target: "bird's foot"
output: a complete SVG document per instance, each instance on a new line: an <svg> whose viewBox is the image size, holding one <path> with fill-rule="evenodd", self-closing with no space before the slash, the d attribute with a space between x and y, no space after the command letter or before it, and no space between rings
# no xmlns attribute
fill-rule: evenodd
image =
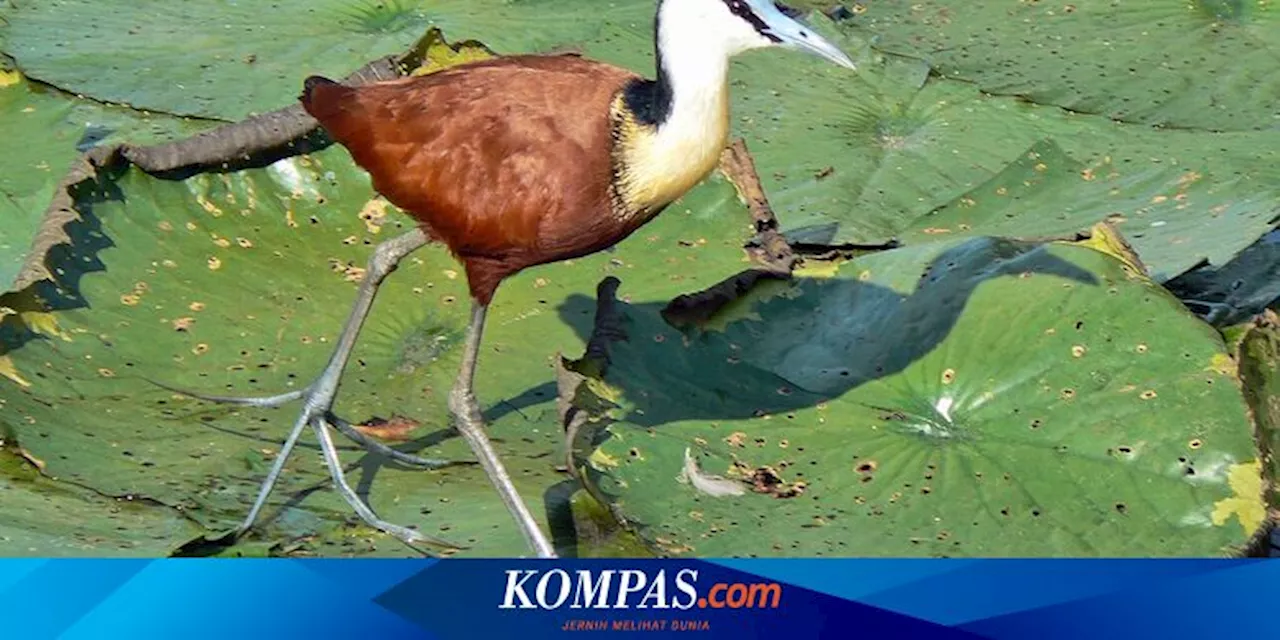
<svg viewBox="0 0 1280 640"><path fill-rule="evenodd" d="M312 420L312 425L320 442L323 455L335 486L341 495L366 524L411 545L421 543L456 550L467 548L442 539L424 534L414 529L391 523L378 517L365 501L359 496L346 480L345 474L328 428L331 424L327 415L317 415Z"/></svg>
<svg viewBox="0 0 1280 640"><path fill-rule="evenodd" d="M418 457L392 448L368 436L345 420L333 415L332 408L340 379L381 282L405 256L427 243L428 238L419 227L384 242L375 248L357 291L357 296L328 363L319 377L304 389L266 397L240 397L205 395L151 381L162 388L206 401L258 408L273 408L301 400L302 407L264 482L248 515L233 536L238 537L252 528L304 429L309 426L315 431L326 464L338 491L367 524L409 543L429 543L457 549L462 547L380 519L348 483L330 433L331 426L369 451L410 467L433 469L453 464L449 461Z"/></svg>
<svg viewBox="0 0 1280 640"><path fill-rule="evenodd" d="M539 558L555 558L556 554L552 544L518 493L507 470L494 449L484 429L483 417L474 394L467 388L454 388L449 397L449 407L456 421L456 428L472 449L530 547Z"/></svg>
<svg viewBox="0 0 1280 640"><path fill-rule="evenodd" d="M430 470L452 465L453 461L416 456L393 448L363 433L352 423L334 414L331 409L336 393L336 388L321 391L328 386L322 377L304 389L268 396L226 396L205 394L175 387L152 380L152 384L178 394L213 403L259 408L277 408L302 399L304 406L303 413L310 411L324 418L327 424L370 453L386 457L397 463L410 467Z"/></svg>
<svg viewBox="0 0 1280 640"><path fill-rule="evenodd" d="M267 477L262 484L255 502L246 518L232 534L237 539L252 529L304 429L309 426L315 431L327 467L338 492L366 524L408 544L421 543L453 549L463 549L464 547L379 518L369 506L348 483L329 429L334 428L372 452L384 455L403 464L420 468L433 469L454 464L450 461L418 457L396 450L365 435L347 421L337 417L331 411L337 385L328 381L328 375L323 375L315 383L302 390L266 397L241 397L206 395L172 387L158 382L152 383L174 392L211 402L263 408L275 408L297 400L302 400L302 408Z"/></svg>

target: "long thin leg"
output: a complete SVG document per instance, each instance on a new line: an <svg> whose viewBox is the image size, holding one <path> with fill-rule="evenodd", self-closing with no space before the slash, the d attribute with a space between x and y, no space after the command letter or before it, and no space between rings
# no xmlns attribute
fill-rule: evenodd
<svg viewBox="0 0 1280 640"><path fill-rule="evenodd" d="M267 501L304 428L309 424L326 434L319 443L327 461L337 458L336 449L324 428L325 416L330 412L341 377L381 283L404 257L429 242L427 236L420 228L384 242L376 247L357 292L357 297L331 356L321 375L305 389L263 398L245 398L205 395L178 389L153 381L158 386L204 400L257 407L276 407L298 399L304 399L304 405L263 484L249 513L236 534L242 533L251 528ZM353 429L339 429L355 441L373 451L409 465L430 468L446 467L447 461L426 459L403 453L364 437ZM411 530L387 524L373 516L371 510L361 501L357 511L369 524L410 542L435 541ZM338 487L348 501L360 499L353 492L343 489L344 478ZM341 466L334 472L341 476Z"/></svg>
<svg viewBox="0 0 1280 640"><path fill-rule="evenodd" d="M484 430L482 414L473 391L474 376L488 306L474 301L471 321L467 332L465 348L460 373L449 399L449 406L456 418L458 430L470 446L513 517L530 546L539 557L548 558L556 557L553 546L519 495L505 467L498 456Z"/></svg>
<svg viewBox="0 0 1280 640"><path fill-rule="evenodd" d="M257 497L248 514L236 532L237 537L251 529L261 510L265 505L287 461L309 420L305 413L300 413L286 440L276 458L266 478L260 487Z"/></svg>
<svg viewBox="0 0 1280 640"><path fill-rule="evenodd" d="M404 257L426 244L430 240L420 228L411 231L382 243L375 248L357 292L357 297L349 314L335 349L320 376L304 389L263 397L246 397L205 394L177 388L159 381L149 380L152 384L176 393L211 402L261 408L276 408L300 399L318 399L326 412L331 408L338 383L381 283ZM408 465L429 468L443 467L443 461L427 459L400 452L368 438L351 429L339 428L342 433L373 453L387 456Z"/></svg>

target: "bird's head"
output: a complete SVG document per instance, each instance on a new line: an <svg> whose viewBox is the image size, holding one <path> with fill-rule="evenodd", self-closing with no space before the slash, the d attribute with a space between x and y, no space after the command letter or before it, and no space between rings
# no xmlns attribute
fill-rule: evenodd
<svg viewBox="0 0 1280 640"><path fill-rule="evenodd" d="M828 40L808 26L789 16L771 0L663 0L659 9L659 20L662 28L701 40L708 46L720 48L723 55L730 56L752 49L777 46L805 51L850 69L856 68L852 60Z"/></svg>

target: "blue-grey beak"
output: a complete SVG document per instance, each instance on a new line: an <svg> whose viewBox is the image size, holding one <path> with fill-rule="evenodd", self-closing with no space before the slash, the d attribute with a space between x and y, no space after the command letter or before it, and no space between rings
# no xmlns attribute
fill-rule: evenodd
<svg viewBox="0 0 1280 640"><path fill-rule="evenodd" d="M764 24L763 35L775 39L780 46L802 50L811 53L852 70L856 70L856 65L849 57L828 40L817 33L810 27L788 16L779 9L772 0L746 0L751 7Z"/></svg>

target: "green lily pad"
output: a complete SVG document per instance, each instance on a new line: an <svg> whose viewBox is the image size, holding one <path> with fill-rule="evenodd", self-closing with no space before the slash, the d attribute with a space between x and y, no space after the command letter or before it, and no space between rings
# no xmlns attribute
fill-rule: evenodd
<svg viewBox="0 0 1280 640"><path fill-rule="evenodd" d="M788 235L798 241L835 244L879 242L892 237L916 241L922 229L936 227L930 215L1001 178L1026 170L1026 150L1049 138L1075 159L1063 158L1063 164L1108 164L1123 177L1109 183L1149 191L1166 188L1173 194L1186 174L1199 174L1194 190L1212 197L1168 203L1166 214L1149 221L1164 226L1138 230L1139 219L1124 229L1145 249L1144 257L1160 274L1176 275L1204 257L1221 266L1271 227L1266 223L1280 211L1280 131L1219 134L1195 131L1163 131L985 94L971 83L936 78L924 62L881 53L858 35L811 14L811 23L857 59L860 69L854 74L811 56L770 51L743 55L733 68L735 129L751 146L766 190ZM1097 184L1075 180L1052 191L1073 213L1065 216L1049 198L1017 202L1012 221L998 229L977 229L978 233L1042 236L1081 230L1116 212L1075 204L1086 201L1098 204ZM641 36L636 34L617 49L638 49ZM1133 193L1132 200L1160 195ZM1211 233L1204 233L1208 221L1214 221Z"/></svg>
<svg viewBox="0 0 1280 640"><path fill-rule="evenodd" d="M135 495L177 509L212 535L231 528L243 517L297 409L253 410L199 402L163 391L146 379L213 394L267 394L301 387L321 371L352 301L359 272L374 244L404 229L408 219L372 196L369 180L339 147L318 154L285 160L267 168L167 182L121 166L74 191L80 219L66 228L73 242L50 254L68 296L55 316L66 339L46 339L7 328L8 356L27 389L0 378L0 426L46 465L49 476L108 495ZM707 286L742 265L750 218L730 184L718 178L707 182L611 253L528 271L503 284L490 314L476 387L499 450L536 515L548 511L552 488L571 479L555 469L562 436L555 413L553 358L557 350L577 351L583 348L572 323L590 323L590 308L565 322L556 308L569 294L590 292L605 273L622 273L650 296L665 297ZM427 457L472 461L468 447L447 428L445 396L453 381L469 304L461 268L441 247L428 247L407 259L385 284L344 381L336 411L356 423L399 415L422 422L401 446ZM461 544L480 556L526 554L524 543L481 469L468 463L430 472L401 470L347 446L343 454L352 484L368 491L379 515ZM303 550L329 555L406 554L415 552L352 521L350 509L333 493L315 447L307 445L289 465L260 535L266 541L304 539ZM118 532L118 542L152 535L129 527Z"/></svg>
<svg viewBox="0 0 1280 640"><path fill-rule="evenodd" d="M288 0L266 4L247 2L145 5L123 0L70 0L56 3L21 3L0 33L20 67L33 78L104 101L128 104L141 109L232 120L292 104L306 75L323 74L339 77L380 56L401 53L430 26L440 26L451 39L476 38L500 52L540 51L592 37L604 19L627 21L639 16L652 17L650 1L630 0L610 3L533 0L510 2L503 0Z"/></svg>
<svg viewBox="0 0 1280 640"><path fill-rule="evenodd" d="M1275 32L1280 31L1280 10L1273 3L1236 0L1153 0L1121 5L1108 0L1080 0L1069 3L987 3L962 0L887 0L868 4L868 11L858 18L859 31L874 36L879 47L925 59L947 77L972 81L989 93L1024 96L1036 102L1125 121L1174 127L1222 130L1270 129L1280 125L1280 78L1273 72L1280 64L1280 55L1273 46Z"/></svg>
<svg viewBox="0 0 1280 640"><path fill-rule="evenodd" d="M1254 239L1273 228L1280 203L1280 187L1257 192L1253 186L1241 188L1241 179L1231 182L1209 180L1199 172L1154 166L1132 170L1109 161L1090 166L1072 159L1054 141L1044 141L1032 147L1016 162L978 188L915 222L902 236L909 242L926 240L930 235L951 234L1009 235L1022 237L1071 234L1107 218L1125 233L1158 280L1167 280L1206 260L1215 264L1225 264Z"/></svg>
<svg viewBox="0 0 1280 640"><path fill-rule="evenodd" d="M810 15L811 23L855 58L860 69L853 73L812 56L765 51L744 55L733 71L735 130L750 143L765 189L778 212L785 231L799 240L831 244L877 242L897 235L914 220L987 180L1042 136L1035 122L1025 117L1025 109L1012 100L991 100L967 83L929 81L929 67L921 62L877 53L863 40L843 34L820 15Z"/></svg>
<svg viewBox="0 0 1280 640"><path fill-rule="evenodd" d="M855 259L830 279L805 278L756 290L719 320L681 335L663 322L654 304L620 304L627 339L613 343L607 373L588 386L615 407L598 417L597 447L583 452L591 484L655 549L671 555L726 556L828 555L1083 556L1213 555L1240 551L1258 526L1252 511L1215 517L1224 501L1240 499L1228 478L1258 477L1259 454L1234 369L1218 334L1189 314L1172 295L1109 255L1079 246L976 238L915 246Z"/></svg>
<svg viewBox="0 0 1280 640"><path fill-rule="evenodd" d="M110 497L63 483L54 482L40 476L8 452L0 452L0 490L5 497L4 519L0 519L0 556L33 556L54 557L77 556L114 557L130 556L149 557L166 554L175 546L174 541L194 534L197 529L176 510L134 499L130 496ZM133 535L122 535L127 530Z"/></svg>

